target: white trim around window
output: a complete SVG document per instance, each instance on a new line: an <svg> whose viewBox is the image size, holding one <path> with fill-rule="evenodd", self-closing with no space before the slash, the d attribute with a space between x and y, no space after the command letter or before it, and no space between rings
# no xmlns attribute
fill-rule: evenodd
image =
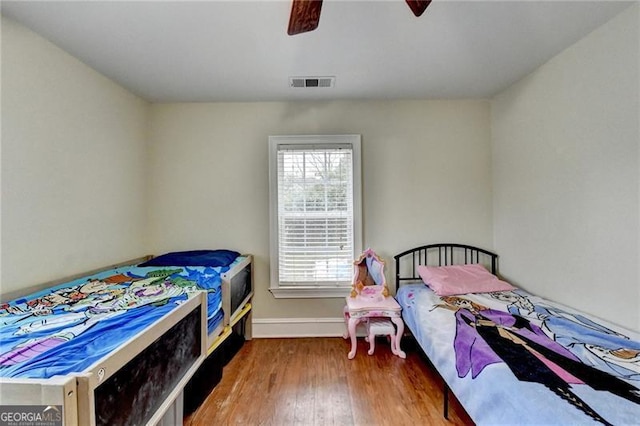
<svg viewBox="0 0 640 426"><path fill-rule="evenodd" d="M361 135L288 135L269 137L270 235L270 290L275 298L305 298L344 297L349 294L353 272L353 261L362 250L361 157Z"/></svg>

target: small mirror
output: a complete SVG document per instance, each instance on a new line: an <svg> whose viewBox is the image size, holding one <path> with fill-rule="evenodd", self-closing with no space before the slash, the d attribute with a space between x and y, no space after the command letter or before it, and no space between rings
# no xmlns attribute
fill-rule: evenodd
<svg viewBox="0 0 640 426"><path fill-rule="evenodd" d="M388 296L389 294L384 273L384 269L385 263L374 251L369 248L358 257L354 262L354 277L352 283L351 297L359 297L374 300L378 299L381 300Z"/></svg>

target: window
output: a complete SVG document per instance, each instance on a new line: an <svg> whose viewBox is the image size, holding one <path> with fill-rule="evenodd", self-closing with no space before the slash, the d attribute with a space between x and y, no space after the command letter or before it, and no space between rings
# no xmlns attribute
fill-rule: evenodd
<svg viewBox="0 0 640 426"><path fill-rule="evenodd" d="M269 141L270 194L271 265L271 290L275 297L344 297L349 293L353 271L353 261L361 249L361 204L360 135L334 135L330 136L270 136Z"/></svg>

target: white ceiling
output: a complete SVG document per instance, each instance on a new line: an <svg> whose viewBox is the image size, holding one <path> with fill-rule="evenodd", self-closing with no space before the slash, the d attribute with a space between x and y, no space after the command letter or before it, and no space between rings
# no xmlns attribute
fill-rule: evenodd
<svg viewBox="0 0 640 426"><path fill-rule="evenodd" d="M294 36L287 36L290 0L240 1L86 1L2 1L2 14L25 25L139 96L153 102L438 98L484 98L492 96L524 76L629 6L629 1L468 1L434 0L422 17L416 18L403 0L365 1L324 0L318 30ZM335 87L298 89L289 87L289 76L336 76Z"/></svg>

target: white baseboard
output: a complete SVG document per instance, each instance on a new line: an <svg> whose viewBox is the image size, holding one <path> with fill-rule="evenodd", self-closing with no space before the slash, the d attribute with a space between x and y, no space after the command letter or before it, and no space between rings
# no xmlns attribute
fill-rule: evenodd
<svg viewBox="0 0 640 426"><path fill-rule="evenodd" d="M252 325L252 336L255 338L283 338L306 337L342 337L346 330L345 322L343 317L337 318L279 318L259 319L253 318ZM365 335L359 331L357 335Z"/></svg>

